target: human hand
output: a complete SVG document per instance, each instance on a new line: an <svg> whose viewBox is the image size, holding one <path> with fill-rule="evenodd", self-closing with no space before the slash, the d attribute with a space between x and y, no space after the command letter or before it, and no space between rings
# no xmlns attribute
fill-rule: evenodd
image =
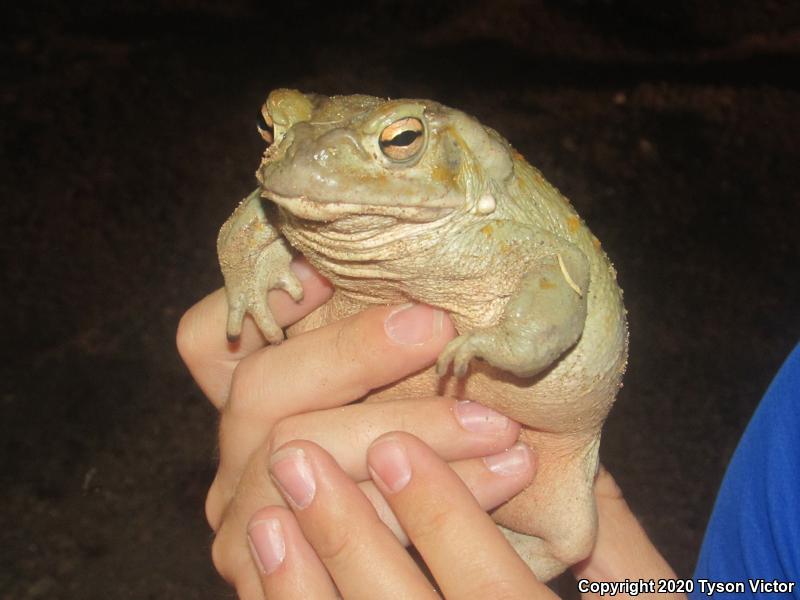
<svg viewBox="0 0 800 600"><path fill-rule="evenodd" d="M305 440L294 440L280 447L270 458L270 472L291 509L271 505L255 512L247 529L254 561L258 568L267 598L274 599L439 598L429 581L387 526L379 520L371 503L336 460L320 446ZM431 448L409 433L393 432L378 437L368 448L368 464L371 478L419 553L446 599L500 598L509 599L554 598L555 594L544 584L538 581L457 475Z"/></svg>
<svg viewBox="0 0 800 600"><path fill-rule="evenodd" d="M270 460L270 472L291 509L271 505L254 513L247 530L254 562L258 567L265 593L269 599L320 598L438 598L429 582L385 525L378 521L373 508L359 489L326 451L311 442L296 439L277 449ZM430 448L409 433L389 432L372 443L367 453L370 475L411 540L445 598L533 598L556 597L552 590L537 580L457 476ZM595 487L600 523L599 538L591 556L572 569L577 580L604 582L674 579L676 575L656 550L629 509L611 475L601 467ZM601 598L601 594L586 592L582 599ZM616 594L623 597L637 597L637 592ZM685 594L670 594L665 597L685 598Z"/></svg>
<svg viewBox="0 0 800 600"><path fill-rule="evenodd" d="M387 504L369 479L365 457L370 442L383 433L398 429L408 430L428 442L459 474L485 511L496 506L526 487L532 477L532 461L527 447L500 454L518 468L507 476L491 471L478 457L499 453L513 444L519 432L519 425L475 403L458 403L453 399L437 397L341 407L364 396L369 390L386 385L433 363L443 346L456 335L448 318L428 307L379 307L291 339L278 346L266 346L254 325L247 319L238 346L228 346L224 337L226 304L220 290L194 306L182 319L178 334L178 348L197 382L222 414L220 429L220 467L207 499L208 520L217 533L212 550L214 562L221 574L235 585L241 599L263 598L258 575L250 558L245 535L248 518L260 507L281 502L281 497L268 478L268 462L273 450L287 441L302 436L326 448L373 503L378 514L403 542L404 535ZM282 292L269 293L270 307L282 326L295 322L331 297L327 283L303 262L292 265L304 285L304 301L298 305Z"/></svg>

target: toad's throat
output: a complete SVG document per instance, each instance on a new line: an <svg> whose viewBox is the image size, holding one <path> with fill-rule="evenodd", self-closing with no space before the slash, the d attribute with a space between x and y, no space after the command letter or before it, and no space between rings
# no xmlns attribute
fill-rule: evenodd
<svg viewBox="0 0 800 600"><path fill-rule="evenodd" d="M370 215L391 217L410 222L430 222L441 218L453 212L456 208L455 204L448 203L444 205L440 202L433 206L418 204L396 205L344 202L333 200L320 200L303 195L289 196L281 194L267 188L262 187L261 196L270 200L296 217L314 221L333 221L355 215Z"/></svg>

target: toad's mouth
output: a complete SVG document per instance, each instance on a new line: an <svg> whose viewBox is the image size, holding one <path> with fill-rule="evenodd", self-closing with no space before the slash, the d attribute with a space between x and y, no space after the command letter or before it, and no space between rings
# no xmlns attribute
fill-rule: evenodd
<svg viewBox="0 0 800 600"><path fill-rule="evenodd" d="M389 216L412 222L428 222L433 221L453 212L456 207L451 205L441 206L411 205L387 205L363 203L352 203L333 200L322 200L311 198L305 195L291 196L284 195L262 187L261 196L270 200L296 217L317 221L332 221L345 217L356 215L366 215Z"/></svg>

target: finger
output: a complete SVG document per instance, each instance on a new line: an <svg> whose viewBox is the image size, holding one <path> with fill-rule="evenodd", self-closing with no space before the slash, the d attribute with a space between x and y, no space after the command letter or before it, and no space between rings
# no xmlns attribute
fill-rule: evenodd
<svg viewBox="0 0 800 600"><path fill-rule="evenodd" d="M334 584L327 572L324 565L305 538L293 514L287 508L271 506L260 510L250 520L247 535L254 567L261 584L257 590L249 585L247 590L244 585L236 587L241 600L278 599L282 600L329 599L339 598Z"/></svg>
<svg viewBox="0 0 800 600"><path fill-rule="evenodd" d="M424 440L445 462L495 453L510 447L519 437L520 425L506 416L476 402L462 401L444 397L426 398L355 404L344 409L336 408L291 416L277 423L268 436L269 447L277 448L295 439L307 439L321 446L334 457L337 462L352 479L360 482L369 478L365 457L370 444L379 436L398 429L398 424L402 424L402 429Z"/></svg>
<svg viewBox="0 0 800 600"><path fill-rule="evenodd" d="M434 397L418 400L404 400L351 405L344 410L338 408L301 414L286 418L272 427L260 424L264 419L240 417L236 422L236 437L222 435L220 469L209 491L206 504L207 515L212 528L216 529L222 512L230 501L240 479L244 480L242 488L248 490L269 490L263 484L265 468L272 450L294 439L302 438L313 441L327 450L354 480L361 481L369 478L364 457L371 442L382 434L398 429L398 425L429 443L441 457L449 461L491 454L512 446L519 434L519 424L479 403ZM261 443L247 458L247 464L240 478L236 476L235 453L246 454L252 445ZM247 507L247 515L258 506L266 504L270 498L255 492ZM290 398L285 401L293 410L302 405L301 401ZM252 440L244 439L241 431L246 428L252 429ZM230 423L226 414L223 418L223 428ZM270 429L266 437L263 429Z"/></svg>
<svg viewBox="0 0 800 600"><path fill-rule="evenodd" d="M315 435L337 448L335 459L345 465L348 476L363 481L367 476L364 458L369 443L383 432L394 430L399 422L421 435L440 452L451 459L482 456L497 452L513 444L520 428L513 420L495 430L482 430L493 421L505 422L506 418L475 403L436 398L417 401L403 401L349 406L345 410L326 411L293 417L294 426L287 428L281 422L277 436L273 437L253 454L232 498L223 514L219 497L213 497L217 486L210 491L207 507L210 522L218 528L212 549L218 571L229 579L237 578L237 585L242 585L241 578L251 579L247 549L242 542L246 525L252 514L262 506L283 503L268 474L271 450L295 438L286 437L298 433L316 442ZM497 506L525 488L532 475L530 461L516 459L522 468L515 472L513 450L499 453L509 459L502 464L496 466L497 458L461 460L451 464L486 511ZM405 546L407 539L381 494L368 481L359 484L374 506L381 518ZM334 443L325 427L326 422L334 432L346 431L349 442ZM462 423L467 425L480 431L470 431Z"/></svg>
<svg viewBox="0 0 800 600"><path fill-rule="evenodd" d="M219 485L224 498L229 498L249 457L263 442L275 423L291 415L344 405L362 397L371 390L397 380L433 362L439 351L456 332L443 312L423 305L409 305L402 307L377 307L290 339L279 346L267 347L241 361L234 375L229 400L224 409L220 427L220 465L215 485Z"/></svg>
<svg viewBox="0 0 800 600"><path fill-rule="evenodd" d="M237 589L257 588L257 575L251 566L246 546L243 542L246 525L252 514L265 504L283 504L282 496L268 477L268 458L256 471L261 474L261 479L250 475L240 483L239 492L230 504L212 547L215 567L228 580L236 583ZM527 487L533 477L535 461L531 461L530 450L521 443L511 448L492 456L451 462L450 466L476 499L484 512L497 507ZM403 546L408 546L409 540L385 499L372 481L362 481L358 485L364 495L368 498L380 520L387 526Z"/></svg>
<svg viewBox="0 0 800 600"><path fill-rule="evenodd" d="M232 374L239 360L265 345L265 341L251 317L245 319L241 336L236 343L229 343L225 335L228 308L224 289L219 289L207 296L188 310L182 317L178 327L176 343L180 354L192 375L204 393L217 408L221 408L228 396ZM301 256L291 262L291 269L303 284L304 296L302 302L295 302L284 290L273 290L268 293L269 306L281 327L287 326L297 321L328 300L334 292L329 283L306 262Z"/></svg>
<svg viewBox="0 0 800 600"><path fill-rule="evenodd" d="M528 486L534 475L535 463L528 447L523 444L516 445L497 454L481 458L456 461L448 463L450 467L461 480L478 503L483 512L488 512L509 500ZM365 496L369 499L380 518L391 530L402 545L408 546L410 541L386 500L372 481L363 481L358 484Z"/></svg>
<svg viewBox="0 0 800 600"><path fill-rule="evenodd" d="M402 424L404 430L424 440L446 461L455 461L494 454L512 446L519 435L519 424L480 404L466 401L458 402L448 398L431 398L413 401L409 400L369 404L358 404L339 409L297 415L280 422L272 430L268 439L250 457L233 496L227 494L219 478L212 484L207 501L207 514L212 528L217 529L226 506L233 497L236 503L225 511L225 519L229 528L232 522L244 522L258 507L274 503L278 497L267 475L270 456L274 449L298 438L310 440L326 449L354 481L366 481L369 476L364 458L372 441Z"/></svg>
<svg viewBox="0 0 800 600"><path fill-rule="evenodd" d="M454 472L418 439L406 433L396 432L379 438L370 448L368 462L375 482L438 583L445 597L451 599L486 597L523 598L554 596L547 586L539 582L478 504Z"/></svg>
<svg viewBox="0 0 800 600"><path fill-rule="evenodd" d="M293 511L304 535L327 569L343 597L349 599L370 598L437 598L431 586L404 548L400 545L387 527L380 521L371 505L351 479L338 466L331 456L318 446L308 441L293 441L289 446L285 446L272 456L271 473Z"/></svg>

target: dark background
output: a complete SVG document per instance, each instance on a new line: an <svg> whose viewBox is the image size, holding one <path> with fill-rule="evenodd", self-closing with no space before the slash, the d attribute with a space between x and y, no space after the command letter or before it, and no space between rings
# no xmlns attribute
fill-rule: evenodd
<svg viewBox="0 0 800 600"><path fill-rule="evenodd" d="M211 568L203 501L215 467L215 413L194 386L174 350L174 332L182 311L221 283L214 252L216 230L250 188L263 144L254 129L255 112L271 87L292 86L307 91L433 98L468 111L500 131L573 201L617 266L631 321L631 359L623 390L606 426L602 456L651 535L681 576L690 575L717 487L736 441L775 370L800 336L799 202L800 170L800 4L795 2L582 0L467 2L378 1L356 10L340 3L289 2L274 7L253 1L152 0L136 2L27 3L3 15L2 150L2 417L0 423L0 589L1 599L216 598L231 596Z"/></svg>

